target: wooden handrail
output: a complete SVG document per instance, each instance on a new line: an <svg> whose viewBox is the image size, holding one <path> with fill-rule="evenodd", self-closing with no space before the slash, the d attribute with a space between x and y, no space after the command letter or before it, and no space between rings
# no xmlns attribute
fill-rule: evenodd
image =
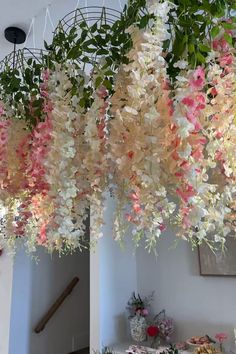
<svg viewBox="0 0 236 354"><path fill-rule="evenodd" d="M35 333L39 333L44 330L45 327L50 320L65 300L71 293L74 288L79 281L79 279L78 277L74 277L73 279L51 307L47 312L42 318L37 325L34 330Z"/></svg>

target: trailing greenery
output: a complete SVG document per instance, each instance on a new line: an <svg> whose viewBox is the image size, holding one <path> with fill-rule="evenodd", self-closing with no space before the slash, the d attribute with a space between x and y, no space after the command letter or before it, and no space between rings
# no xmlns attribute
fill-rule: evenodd
<svg viewBox="0 0 236 354"><path fill-rule="evenodd" d="M232 37L228 35L225 31L236 29L236 17L233 18L233 10L236 10L236 4L235 0L171 0L175 6L172 10L169 18L171 39L166 42L165 46L167 50L171 48L167 59L170 67L169 72L170 76L175 77L178 71L172 65L182 58L188 61L192 68L205 63L206 56L211 49L210 47L209 40L213 40L223 29L225 39L232 45L236 45L232 41ZM232 19L232 22L227 22L228 19Z"/></svg>
<svg viewBox="0 0 236 354"><path fill-rule="evenodd" d="M176 345L170 344L169 348L166 349L159 354L179 354L179 350L174 346Z"/></svg>
<svg viewBox="0 0 236 354"><path fill-rule="evenodd" d="M131 25L135 25L142 29L151 26L153 15L147 13L146 0L130 0L118 20L113 23L107 21L105 7L101 12L101 18L96 22L90 25L79 9L77 10L83 20L78 24L70 29L69 33L65 32L60 22L58 26L52 42L49 46L45 41L45 48L49 53L44 55L40 64L33 59L29 59L25 68L21 70L6 68L0 75L0 81L1 99L9 101L10 96L14 117L21 119L25 119L30 127L35 126L36 120L43 120L43 100L40 93L40 86L42 82L41 73L45 68L53 69L56 64L65 64L72 63L78 71L84 70L88 64L94 66L95 80L86 84L81 98L81 92L78 88L78 81L75 77L71 77L72 87L72 95L80 95L80 106L86 110L92 105L92 91L101 85L105 86L112 95L114 78L118 68L122 63L127 63L126 53L132 48L131 38L127 30ZM232 11L236 9L235 0L172 0L173 6L169 19L169 28L170 38L165 42L164 47L168 53L166 59L168 63L168 73L173 81L180 70L173 65L180 59L187 60L192 68L204 64L208 53L211 49L209 44L220 32L224 30L224 37L233 47L236 43L226 31L236 30L236 21ZM34 109L28 109L32 103ZM99 58L103 58L100 63Z"/></svg>

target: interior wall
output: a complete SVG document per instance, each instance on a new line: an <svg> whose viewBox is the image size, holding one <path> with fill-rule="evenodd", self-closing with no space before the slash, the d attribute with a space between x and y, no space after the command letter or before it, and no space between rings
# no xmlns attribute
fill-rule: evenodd
<svg viewBox="0 0 236 354"><path fill-rule="evenodd" d="M161 309L166 309L167 313L175 320L176 329L174 339L177 340L185 340L195 335L203 335L208 334L214 337L215 333L220 332L225 332L229 335L228 346L233 342L233 330L236 326L236 277L220 277L200 276L197 250L193 251L187 242L181 241L178 246L174 248L173 238L173 234L166 234L159 243L158 250L159 255L156 257L147 253L144 249L140 249L137 254L138 289L143 294L147 294L155 289L155 300L153 304L154 313L158 313Z"/></svg>
<svg viewBox="0 0 236 354"><path fill-rule="evenodd" d="M5 354L9 352L9 325L10 321L11 303L12 283L13 263L13 259L9 256L4 253L0 257L0 300L1 298L0 305L0 354Z"/></svg>
<svg viewBox="0 0 236 354"><path fill-rule="evenodd" d="M99 245L100 249L100 307L101 315L100 322L101 330L100 328L101 344L103 346L111 345L127 339L128 324L126 308L127 302L132 292L137 290L136 258L133 253L131 244L127 242L123 250L118 243L113 240L113 215L115 204L114 200L111 197L107 196L107 208L105 214L105 220L106 224L103 229L103 237L100 241Z"/></svg>
<svg viewBox="0 0 236 354"><path fill-rule="evenodd" d="M89 252L77 253L72 255L59 257L57 255L51 256L40 250L38 255L40 260L39 264L37 264L21 251L17 255L14 265L13 289L11 319L10 344L10 350L9 354L67 354L73 350L89 346ZM37 323L66 287L76 275L81 279L71 294L65 301L42 332L36 335L33 330Z"/></svg>

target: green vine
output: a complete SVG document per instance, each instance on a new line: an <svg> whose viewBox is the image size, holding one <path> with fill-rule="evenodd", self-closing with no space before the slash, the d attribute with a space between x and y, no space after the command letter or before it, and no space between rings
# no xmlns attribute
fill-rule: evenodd
<svg viewBox="0 0 236 354"><path fill-rule="evenodd" d="M24 119L31 128L39 121L44 120L43 109L43 99L40 93L40 85L42 81L41 72L47 68L53 70L57 64L64 65L72 62L76 71L84 71L88 65L95 67L93 72L97 73L96 78L84 86L82 97L81 92L78 88L78 81L76 77L70 77L72 85L72 95L78 95L80 106L86 110L91 106L93 90L102 85L108 89L109 95L113 93L114 78L120 65L128 61L126 55L132 47L131 35L126 31L132 24L142 29L151 25L153 16L147 12L147 0L130 0L124 9L120 17L112 24L106 20L106 11L104 7L101 13L101 19L90 25L79 9L77 11L83 20L70 29L69 33L65 32L61 22L58 26L52 42L49 46L45 41L45 48L48 52L44 55L40 64L33 59L29 59L24 70L13 69L9 67L0 73L0 82L1 98L3 102L10 102L15 118ZM180 71L174 64L181 59L186 60L192 68L205 64L208 53L211 49L210 42L222 32L226 41L231 45L235 47L235 40L227 32L236 29L236 20L232 13L236 8L235 0L172 0L173 6L170 12L168 30L171 36L164 44L164 49L167 53L166 59L168 63L168 73L173 81ZM33 104L33 111L28 108Z"/></svg>

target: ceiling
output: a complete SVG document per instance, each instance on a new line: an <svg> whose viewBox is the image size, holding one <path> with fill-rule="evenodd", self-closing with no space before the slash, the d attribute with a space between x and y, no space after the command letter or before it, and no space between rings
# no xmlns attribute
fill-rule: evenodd
<svg viewBox="0 0 236 354"><path fill-rule="evenodd" d="M52 32L59 20L65 16L69 12L74 10L79 4L79 7L94 6L104 6L114 8L120 11L126 1L127 0L0 0L1 9L0 14L0 60L13 51L13 44L7 42L4 36L4 29L10 26L18 26L28 34L33 17L34 19L34 30L31 26L31 30L29 34L28 41L23 45L21 47L33 48L35 42L37 48L43 48L43 41L44 39L50 42L52 36ZM48 8L54 27L51 24L48 17L46 22L47 24L45 38L43 38L46 10Z"/></svg>
<svg viewBox="0 0 236 354"><path fill-rule="evenodd" d="M10 52L11 52L14 46L5 40L4 35L4 31L6 27L11 26L17 26L23 29L27 33L29 29L32 18L43 12L45 8L49 2L49 0L0 0L1 7L0 16L0 57L1 59Z"/></svg>

